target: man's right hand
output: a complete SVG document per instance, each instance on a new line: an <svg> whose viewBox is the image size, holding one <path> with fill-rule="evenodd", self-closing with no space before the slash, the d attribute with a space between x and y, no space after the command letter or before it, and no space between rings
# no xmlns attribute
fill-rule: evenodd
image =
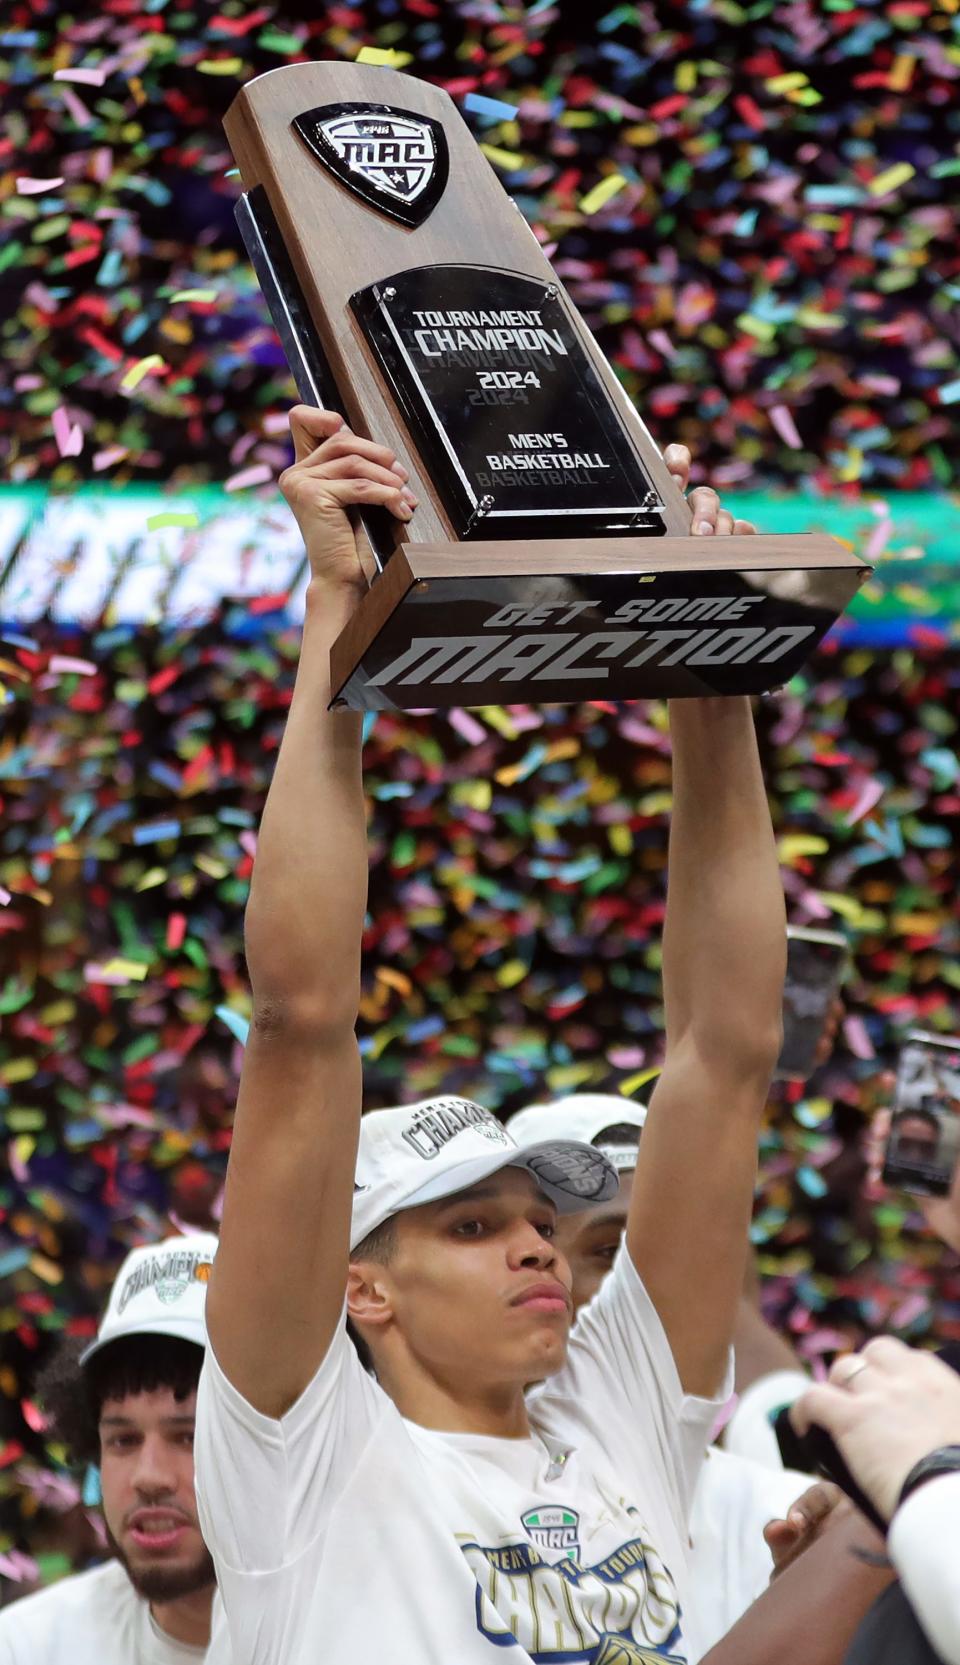
<svg viewBox="0 0 960 1665"><path fill-rule="evenodd" d="M407 485L408 474L390 449L354 435L339 414L299 404L291 410L289 420L295 451L295 463L281 474L278 484L300 527L314 579L338 588L365 594L371 574L362 534L358 536L346 511L346 506L383 506L404 522L410 519L417 501Z"/></svg>

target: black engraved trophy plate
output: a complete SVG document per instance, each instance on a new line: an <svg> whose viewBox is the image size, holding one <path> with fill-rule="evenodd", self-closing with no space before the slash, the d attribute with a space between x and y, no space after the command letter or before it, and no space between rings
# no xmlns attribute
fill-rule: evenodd
<svg viewBox="0 0 960 1665"><path fill-rule="evenodd" d="M480 706L526 699L546 704L582 699L683 698L750 693L783 685L801 668L833 623L844 592L843 572L811 571L805 584L784 586L782 572L677 570L638 580L636 574L559 577L446 578L418 583L408 597L408 618L393 614L342 690L343 702L358 709L420 709Z"/></svg>
<svg viewBox="0 0 960 1665"><path fill-rule="evenodd" d="M423 223L441 198L448 179L449 165L448 149L442 125L432 118L385 104L350 102L318 106L294 117L293 126L315 156L346 186L376 210L413 229Z"/></svg>
<svg viewBox="0 0 960 1665"><path fill-rule="evenodd" d="M664 508L584 347L556 286L503 270L478 265L445 264L402 271L351 296L352 308L431 473L433 482L459 539L663 535Z"/></svg>

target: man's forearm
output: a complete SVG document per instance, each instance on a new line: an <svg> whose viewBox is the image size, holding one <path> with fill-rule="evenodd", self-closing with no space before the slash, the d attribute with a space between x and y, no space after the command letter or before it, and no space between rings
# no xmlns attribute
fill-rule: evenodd
<svg viewBox="0 0 960 1665"><path fill-rule="evenodd" d="M305 623L294 693L261 824L245 924L245 949L255 1006L281 1014L298 1006L335 1021L355 1010L359 991L360 944L366 905L368 867L361 762L361 718L356 713L326 710L330 697L329 649L351 614L351 600L336 588L321 588L315 579L307 591Z"/></svg>
<svg viewBox="0 0 960 1665"><path fill-rule="evenodd" d="M859 1514L851 1509L778 1576L721 1641L702 1658L701 1665L841 1665L861 1621L895 1576L885 1558L883 1540Z"/></svg>
<svg viewBox="0 0 960 1665"><path fill-rule="evenodd" d="M761 1071L767 1057L771 1070L777 1052L786 946L784 900L750 704L746 697L671 702L670 721L673 749L673 806L669 853L669 903L664 931L663 972L668 1047L693 1029L704 1049L725 1051L749 1066L754 1056Z"/></svg>

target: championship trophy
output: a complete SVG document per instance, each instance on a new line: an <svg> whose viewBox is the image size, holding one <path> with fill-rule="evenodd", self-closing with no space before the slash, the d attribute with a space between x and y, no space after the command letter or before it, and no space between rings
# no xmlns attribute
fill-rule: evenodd
<svg viewBox="0 0 960 1665"><path fill-rule="evenodd" d="M331 653L334 702L365 710L759 693L788 681L823 637L871 569L829 535L693 537L689 508L637 413L450 98L430 83L374 66L324 62L279 68L251 80L234 99L224 123L245 187L236 216L302 401L340 411L355 432L393 448L420 503L403 526L377 508L361 516L378 572Z"/></svg>

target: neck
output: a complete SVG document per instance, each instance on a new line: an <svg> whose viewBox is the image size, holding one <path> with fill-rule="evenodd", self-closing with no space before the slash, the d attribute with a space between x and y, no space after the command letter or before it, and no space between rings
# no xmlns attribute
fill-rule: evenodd
<svg viewBox="0 0 960 1665"><path fill-rule="evenodd" d="M496 1437L521 1439L529 1436L530 1430L523 1387L515 1384L478 1384L465 1394L462 1382L453 1385L425 1372L408 1361L402 1374L391 1370L388 1362L380 1360L378 1364L378 1380L403 1417L425 1428L451 1433L472 1433Z"/></svg>
<svg viewBox="0 0 960 1665"><path fill-rule="evenodd" d="M164 1634L173 1640L188 1646L207 1647L210 1641L212 1600L215 1585L209 1584L190 1594L164 1602L154 1601L150 1603L150 1611L157 1625Z"/></svg>

